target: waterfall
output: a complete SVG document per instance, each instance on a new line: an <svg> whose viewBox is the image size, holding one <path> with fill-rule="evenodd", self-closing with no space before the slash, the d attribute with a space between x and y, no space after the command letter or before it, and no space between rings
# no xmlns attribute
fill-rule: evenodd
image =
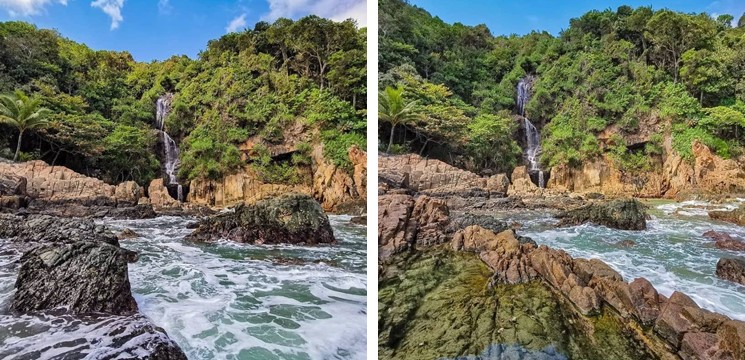
<svg viewBox="0 0 745 360"><path fill-rule="evenodd" d="M526 137L526 157L530 166L529 171L534 172L538 172L538 186L543 189L545 185L544 171L539 167L539 158L541 150L540 137L540 133L537 129L525 114L525 107L530 99L530 87L533 81L532 77L528 76L519 81L517 87L517 98L516 100L519 113L523 118Z"/></svg>
<svg viewBox="0 0 745 360"><path fill-rule="evenodd" d="M156 103L156 127L160 132L163 138L165 161L164 167L166 176L168 180L167 185L176 185L177 189L177 200L183 201L183 187L178 181L176 174L180 165L179 154L179 150L177 144L164 129L164 123L170 109L171 94L166 94L166 95L159 97Z"/></svg>

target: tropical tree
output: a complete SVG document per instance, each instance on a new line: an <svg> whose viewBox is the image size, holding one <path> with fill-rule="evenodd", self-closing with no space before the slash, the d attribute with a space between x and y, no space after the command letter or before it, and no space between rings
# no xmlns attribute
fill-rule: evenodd
<svg viewBox="0 0 745 360"><path fill-rule="evenodd" d="M379 95L379 119L391 124L391 130L389 142L386 152L390 152L390 149L393 142L395 128L399 125L406 124L416 119L418 115L414 108L417 103L413 101L409 102L405 101L403 94L404 88L400 86L393 88L389 86Z"/></svg>
<svg viewBox="0 0 745 360"><path fill-rule="evenodd" d="M0 123L4 123L12 126L18 129L19 133L16 150L14 156L13 161L17 160L20 150L23 135L25 131L46 126L49 122L48 117L52 112L48 109L41 107L41 99L37 98L30 98L20 90L16 90L13 94L0 95Z"/></svg>

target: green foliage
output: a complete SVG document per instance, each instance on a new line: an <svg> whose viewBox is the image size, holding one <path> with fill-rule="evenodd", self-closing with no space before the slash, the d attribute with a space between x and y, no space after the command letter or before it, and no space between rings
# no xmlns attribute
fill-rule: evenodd
<svg viewBox="0 0 745 360"><path fill-rule="evenodd" d="M501 117L502 111L516 114L516 86L521 79L529 80L532 95L524 110L533 123L546 124L542 131L542 162L545 167L563 164L577 165L608 152L626 169L642 169L648 166L648 159L663 153L661 138L649 141L643 149L626 150L620 145L602 148L597 136L610 134L647 136L650 127L674 139L674 149L689 159L691 142L698 139L725 156L736 156L743 151L742 128L734 111L736 101L745 101L745 39L740 19L737 29L730 26L733 17L725 14L714 18L704 13L694 14L640 7L621 6L615 10L591 11L571 20L569 26L558 36L535 32L521 36L492 36L484 26L450 25L403 0L380 0L379 88L403 86L407 100L417 100L422 120L406 126L406 135L416 134L417 141L406 140L419 151L459 165L465 157L479 169L485 167L505 168L483 158L489 145L474 139L474 129L487 127L479 114ZM511 151L505 151L503 164L517 163ZM497 138L515 138L510 129L504 128ZM508 142L500 142L494 149L495 153ZM420 145L435 142L430 150Z"/></svg>
<svg viewBox="0 0 745 360"><path fill-rule="evenodd" d="M48 118L51 113L49 109L41 107L41 99L28 97L22 90L17 90L12 94L4 95L0 95L0 124L5 124L14 127L19 133L16 150L13 160L17 160L21 147L22 139L24 132L44 127L48 125Z"/></svg>
<svg viewBox="0 0 745 360"><path fill-rule="evenodd" d="M503 111L496 115L486 114L481 114L475 117L473 121L468 126L469 133L468 136L469 140L467 146L473 156L473 160L480 163L483 162L482 168L489 168L494 169L499 172L506 172L513 168L518 164L516 162L521 154L521 149L513 139L514 134L517 129L517 125L508 112Z"/></svg>
<svg viewBox="0 0 745 360"><path fill-rule="evenodd" d="M352 132L341 132L332 129L324 131L321 135L324 146L323 152L325 157L340 168L348 172L352 171L353 167L348 155L348 151L352 146L356 146L361 149L366 149L366 135L362 133Z"/></svg>
<svg viewBox="0 0 745 360"><path fill-rule="evenodd" d="M173 94L172 109L165 121L165 128L181 147L181 177L186 180L202 177L213 179L242 170L245 165L237 146L252 137L258 142L275 143L283 141L287 130L300 123L304 124L302 131L318 133L332 129L364 136L366 99L366 30L357 28L352 20L336 22L313 15L298 20L280 19L273 24L259 23L254 29L229 34L209 42L197 60L178 55L159 62L137 63L128 52L98 51L64 38L55 31L39 29L25 22L0 22L0 92L21 89L52 112L49 126L29 134L22 149L28 153L37 152L43 160L110 181L135 180L144 185L159 173L152 163L157 136L142 131L154 127L156 99L167 93ZM298 155L290 167L306 166L309 158ZM0 144L11 144L10 131L0 131ZM138 129L129 137L124 136L125 129ZM130 150L123 146L124 141L132 141ZM343 146L338 139L334 146Z"/></svg>

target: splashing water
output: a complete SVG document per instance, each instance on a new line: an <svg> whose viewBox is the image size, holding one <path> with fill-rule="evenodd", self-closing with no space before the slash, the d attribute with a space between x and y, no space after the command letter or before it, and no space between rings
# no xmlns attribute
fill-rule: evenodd
<svg viewBox="0 0 745 360"><path fill-rule="evenodd" d="M339 244L334 246L309 247L299 246L257 246L224 242L212 244L193 244L182 240L191 230L184 228L190 219L175 217L164 217L146 220L103 220L105 224L117 230L130 228L143 237L121 242L123 247L140 252L140 260L128 266L133 293L141 311L157 325L163 327L187 354L190 359L364 359L366 355L366 232L365 227L349 224L349 216L331 216L330 220ZM21 349L35 349L57 345L48 355L62 352L81 343L106 345L115 342L107 334L118 321L116 317L108 317L89 323L62 326L60 317L13 317L0 315L0 349L12 343ZM4 254L0 255L0 301L9 299L17 271L11 266L20 255Z"/></svg>
<svg viewBox="0 0 745 360"><path fill-rule="evenodd" d="M522 224L519 234L533 238L538 243L565 250L575 258L596 258L605 262L621 274L626 282L642 276L650 281L660 293L669 296L675 291L680 291L688 295L703 308L721 313L738 320L745 320L745 287L716 277L715 272L717 261L722 257L734 257L742 254L716 248L713 241L701 235L708 230L723 232L745 240L745 228L723 222L708 219L707 210L734 208L737 204L719 205L687 202L683 203L672 203L653 200L651 211L652 219L647 222L648 229L643 231L625 231L587 224L569 227L555 228L556 221L549 213L533 211L497 214L508 221L516 221ZM625 240L635 241L634 246L624 247L619 243Z"/></svg>

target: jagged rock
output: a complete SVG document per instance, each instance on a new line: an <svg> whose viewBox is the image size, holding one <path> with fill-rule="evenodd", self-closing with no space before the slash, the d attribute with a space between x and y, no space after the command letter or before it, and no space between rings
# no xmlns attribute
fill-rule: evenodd
<svg viewBox="0 0 745 360"><path fill-rule="evenodd" d="M472 225L476 225L489 230L495 233L499 233L507 229L508 227L504 222L492 216L484 214L465 213L451 216L450 222L448 226L449 228L449 232L455 233L459 230L464 229Z"/></svg>
<svg viewBox="0 0 745 360"><path fill-rule="evenodd" d="M393 194L378 196L378 261L384 261L394 254L408 250L412 248L416 234L416 221L412 220L412 213L414 206L414 199L411 195Z"/></svg>
<svg viewBox="0 0 745 360"><path fill-rule="evenodd" d="M121 315L134 314L137 310L137 305L131 293L126 263L136 261L136 254L113 245L100 242L80 242L39 247L24 254L20 260L21 265L15 286L16 290L11 305L11 311L22 313L66 307L68 311L75 313L89 313L98 312Z"/></svg>
<svg viewBox="0 0 745 360"><path fill-rule="evenodd" d="M691 146L694 160L692 164L673 150L670 141L664 141L665 149L661 165L654 170L640 174L629 176L619 169L611 157L605 155L593 161L585 162L579 168L566 165L553 166L547 186L550 190L581 193L595 192L614 197L632 196L651 198L682 198L694 194L715 195L722 194L745 193L745 167L736 160L726 160L712 153L708 147L699 141L694 141Z"/></svg>
<svg viewBox="0 0 745 360"><path fill-rule="evenodd" d="M181 207L181 202L170 196L162 178L158 178L151 181L148 187L149 204L152 205L153 209L157 211L172 209L177 209Z"/></svg>
<svg viewBox="0 0 745 360"><path fill-rule="evenodd" d="M717 262L716 269L716 275L721 278L727 280L741 284L745 286L745 261L740 259L728 258L722 258Z"/></svg>
<svg viewBox="0 0 745 360"><path fill-rule="evenodd" d="M704 233L703 236L711 239L715 241L715 246L720 249L730 250L737 251L745 251L745 241L735 238L728 234L711 230Z"/></svg>
<svg viewBox="0 0 745 360"><path fill-rule="evenodd" d="M125 228L122 232L117 235L118 240L120 240L131 239L140 237L140 235L134 231L128 228Z"/></svg>
<svg viewBox="0 0 745 360"><path fill-rule="evenodd" d="M745 205L741 205L739 208L731 211L711 211L708 213L710 218L723 221L734 223L738 225L745 226Z"/></svg>
<svg viewBox="0 0 745 360"><path fill-rule="evenodd" d="M622 240L616 243L615 245L622 248L627 248L636 246L636 242L632 240L628 239L624 240Z"/></svg>
<svg viewBox="0 0 745 360"><path fill-rule="evenodd" d="M449 211L445 201L425 196L420 196L415 199L408 195L393 195L379 196L378 224L379 261L385 261L390 255L412 249L418 246L424 247L447 242L449 238L448 228L449 220Z"/></svg>
<svg viewBox="0 0 745 360"><path fill-rule="evenodd" d="M260 244L305 244L312 245L336 242L328 218L319 204L314 199L307 195L297 194L289 194L275 198L258 201L254 204L240 204L231 212L224 213L201 220L198 228L186 238L197 241L214 241L220 239L227 239L243 243Z"/></svg>
<svg viewBox="0 0 745 360"><path fill-rule="evenodd" d="M382 154L378 155L379 177L392 180L399 187L405 187L417 192L426 192L432 196L440 191L451 192L464 189L479 188L488 191L503 192L503 184L500 179L495 178L490 181L474 173L457 168L438 160L424 158L415 154L396 155L392 156Z"/></svg>
<svg viewBox="0 0 745 360"><path fill-rule="evenodd" d="M569 226L582 224L588 222L596 224L624 230L642 230L646 229L646 207L638 201L633 199L629 200L618 200L602 203L592 203L585 206L558 214L556 218L560 219L559 226Z"/></svg>
<svg viewBox="0 0 745 360"><path fill-rule="evenodd" d="M358 225L366 225L367 223L367 216L355 216L350 219L350 223Z"/></svg>
<svg viewBox="0 0 745 360"><path fill-rule="evenodd" d="M107 184L99 179L88 177L61 166L51 166L42 161L37 160L21 163L0 163L0 174L22 177L26 178L26 190L29 196L33 198L51 201L69 201L73 200L83 204L91 201L95 203L100 202L100 198L104 198L115 205L120 204L134 205L143 194L143 189L133 182L126 182L116 186Z"/></svg>
<svg viewBox="0 0 745 360"><path fill-rule="evenodd" d="M0 196L26 195L27 182L26 178L19 176L8 174L0 173Z"/></svg>
<svg viewBox="0 0 745 360"><path fill-rule="evenodd" d="M527 257L522 256L521 245L513 230L506 230L497 234L489 230L474 225L456 233L453 238L452 243L453 249L478 253L480 258L495 271L495 280L500 283L513 284L524 283L536 278L537 274L529 265Z"/></svg>
<svg viewBox="0 0 745 360"><path fill-rule="evenodd" d="M78 219L62 218L45 215L30 215L25 217L7 214L0 214L0 238L8 238L14 246L21 250L29 249L35 246L53 244L72 244L78 242L100 242L112 245L119 246L116 236L104 226L95 224L92 220L84 219Z"/></svg>
<svg viewBox="0 0 745 360"><path fill-rule="evenodd" d="M520 197L534 196L540 194L541 189L532 182L528 171L525 166L518 166L513 170L511 178L512 183L509 187L507 194L511 196L522 196Z"/></svg>

